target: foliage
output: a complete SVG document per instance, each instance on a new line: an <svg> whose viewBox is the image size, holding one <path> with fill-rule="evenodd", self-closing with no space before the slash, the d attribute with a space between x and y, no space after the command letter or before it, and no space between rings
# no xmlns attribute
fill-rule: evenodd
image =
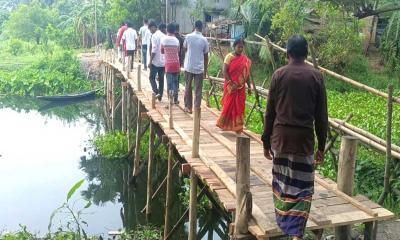
<svg viewBox="0 0 400 240"><path fill-rule="evenodd" d="M9 20L5 23L4 28L5 34L9 37L19 38L28 41L34 40L38 44L40 43L44 34L45 30L48 25L53 23L54 19L56 19L56 12L44 7L37 1L33 1L32 3L28 5L24 4L20 5L16 10L11 13Z"/></svg>
<svg viewBox="0 0 400 240"><path fill-rule="evenodd" d="M12 71L0 71L0 93L11 95L28 95L32 96L45 95L53 95L79 92L92 89L91 82L84 79L79 61L73 52L56 49L53 54L45 56L41 56L31 64L22 68L23 69Z"/></svg>
<svg viewBox="0 0 400 240"><path fill-rule="evenodd" d="M142 226L138 225L135 229L128 232L124 232L119 238L119 239L124 240L158 240L162 238L162 233L159 228L158 228L151 226Z"/></svg>
<svg viewBox="0 0 400 240"><path fill-rule="evenodd" d="M184 179L184 183L181 187L181 191L182 190L179 194L179 198L184 206L186 207L184 208L189 208L190 196L190 181L189 177ZM211 203L206 196L203 196L198 203L197 210L198 208L199 215L203 215L209 211L210 207L212 204ZM198 186L197 192L201 192L199 191L201 190Z"/></svg>
<svg viewBox="0 0 400 240"><path fill-rule="evenodd" d="M77 238L78 239L83 239L81 238L87 239L87 235L85 230L83 226L86 225L87 227L87 222L82 219L82 214L83 216L85 210L91 206L91 201L87 200L84 200L85 203L81 209L77 210L74 209L75 203L71 204L70 201L71 198L82 185L85 180L83 179L73 185L69 191L67 195L66 201L58 208L54 210L50 217L48 228L48 233L47 238L52 238L52 228L54 224L55 217L62 214L64 219L71 219L66 222L61 223L57 228L56 235L64 232L63 230L64 228L68 230L68 232L73 233L73 239Z"/></svg>
<svg viewBox="0 0 400 240"><path fill-rule="evenodd" d="M383 55L387 68L391 71L396 75L400 83L400 12L394 13L389 21L389 25L385 30L381 43L381 51Z"/></svg>
<svg viewBox="0 0 400 240"><path fill-rule="evenodd" d="M120 26L123 21L131 21L137 28L141 25L144 18L156 18L155 20L161 21L160 13L162 5L155 1L148 1L132 0L130 1L116 0L111 2L110 8L106 15L106 20L112 28L116 29Z"/></svg>
<svg viewBox="0 0 400 240"><path fill-rule="evenodd" d="M126 134L120 131L117 131L113 133L109 132L103 135L99 135L95 137L94 144L95 147L103 157L114 159L124 157L128 152L128 142ZM131 136L131 141L135 140L134 136Z"/></svg>

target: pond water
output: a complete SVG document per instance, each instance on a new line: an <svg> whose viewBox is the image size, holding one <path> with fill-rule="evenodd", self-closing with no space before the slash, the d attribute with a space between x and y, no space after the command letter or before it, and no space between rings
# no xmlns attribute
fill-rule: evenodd
<svg viewBox="0 0 400 240"><path fill-rule="evenodd" d="M89 198L93 204L81 214L81 219L87 222L86 231L90 234L107 236L107 232L125 228L131 229L138 225L149 223L156 226L162 226L164 219L164 190L152 203L153 212L148 221L141 212L146 203L146 170L138 177L136 189L128 184L131 170L127 161L105 159L94 152L92 146L93 137L104 132L104 125L102 101L98 100L62 105L47 105L43 102L27 98L2 98L0 104L0 232L20 230L20 224L27 226L29 231L41 234L47 233L51 213L66 201L67 194L71 187L81 179L85 179L85 183L68 203L76 211L81 210ZM199 234L202 239L227 239L227 222L212 209L199 217ZM183 181L175 173L173 187L175 192L171 214L173 225L185 210L180 197ZM155 164L154 189L162 180L166 171L166 160L157 160ZM63 210L53 220L53 231L61 224L66 224L72 216ZM187 222L179 227L171 239L187 239Z"/></svg>

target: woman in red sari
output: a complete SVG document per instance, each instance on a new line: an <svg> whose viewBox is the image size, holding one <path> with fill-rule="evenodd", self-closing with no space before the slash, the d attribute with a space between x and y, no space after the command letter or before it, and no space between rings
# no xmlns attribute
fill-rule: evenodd
<svg viewBox="0 0 400 240"><path fill-rule="evenodd" d="M223 109L221 115L217 121L217 126L225 131L233 131L240 134L243 130L246 95L246 83L250 94L250 76L251 60L243 54L244 46L244 39L237 39L234 43L234 52L227 55L224 62L224 75L225 79L224 88L224 93L222 101Z"/></svg>

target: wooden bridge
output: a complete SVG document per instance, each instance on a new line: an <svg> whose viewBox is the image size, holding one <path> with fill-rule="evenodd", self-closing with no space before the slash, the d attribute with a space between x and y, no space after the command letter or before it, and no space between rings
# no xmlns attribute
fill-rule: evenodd
<svg viewBox="0 0 400 240"><path fill-rule="evenodd" d="M171 228L168 212L170 203L172 163L172 155L176 153L182 160L182 171L191 174L190 222L189 239L196 239L196 208L197 182L200 181L215 197L225 212L233 214L235 220L230 229L231 233L238 239L251 236L257 239L269 239L283 235L275 221L274 209L271 186L272 178L272 162L264 158L263 151L263 146L259 135L246 130L242 135L238 136L234 133L224 132L215 126L216 121L219 114L218 110L207 107L206 101L202 104L201 109L196 109L193 114L184 113L182 104L174 105L168 101L166 94L161 102L157 102L151 90L148 78L149 71L141 71L141 66L135 62L133 71L128 71L116 60L114 52L102 50L100 54L104 64L103 74L106 90L106 97L110 107L107 109L114 123L116 108L120 106L115 101L115 93L117 88L122 88L122 129L131 129L129 116L125 113L132 103L136 101L138 112L136 124L137 131L135 148L140 149L142 119L147 118L150 122L150 142L148 163L148 182L152 181L151 171L154 149L155 129L159 129L165 143L169 143L169 156L167 178L167 189L164 239L168 238ZM394 214L362 196L350 197L353 186L355 157L351 155L351 149L342 149L341 171L349 177L338 184L318 174L315 179L315 192L307 228L320 237L323 229L332 228L345 232L346 226L358 223L365 223L365 229L366 239L374 239L372 228L375 222L394 218ZM140 163L139 151L135 153L133 176L137 176ZM148 183L147 202L147 214L151 209L151 197L154 191ZM350 145L342 144L350 148L356 147L354 138L343 138ZM338 189L344 190L350 188L349 196ZM182 103L183 94L181 90L179 97ZM121 86L116 79L121 79Z"/></svg>

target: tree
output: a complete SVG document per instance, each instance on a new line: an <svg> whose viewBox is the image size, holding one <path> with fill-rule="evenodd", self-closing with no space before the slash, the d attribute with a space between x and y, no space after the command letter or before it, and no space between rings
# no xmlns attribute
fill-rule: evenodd
<svg viewBox="0 0 400 240"><path fill-rule="evenodd" d="M38 44L40 44L44 33L47 26L54 23L54 21L57 17L57 13L54 11L44 7L37 1L33 1L30 5L24 4L19 5L16 10L11 13L9 20L5 22L4 27L4 31L5 35L11 38L18 38L26 41L30 41L34 40Z"/></svg>

